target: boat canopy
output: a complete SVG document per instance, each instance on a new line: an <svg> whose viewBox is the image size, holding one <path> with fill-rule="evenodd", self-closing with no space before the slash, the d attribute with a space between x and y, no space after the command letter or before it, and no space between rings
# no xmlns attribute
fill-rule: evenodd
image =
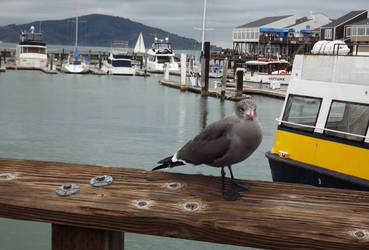
<svg viewBox="0 0 369 250"><path fill-rule="evenodd" d="M272 61L255 60L252 60L245 62L245 65L263 65L274 64L285 63L289 63L285 60L276 61L270 60Z"/></svg>

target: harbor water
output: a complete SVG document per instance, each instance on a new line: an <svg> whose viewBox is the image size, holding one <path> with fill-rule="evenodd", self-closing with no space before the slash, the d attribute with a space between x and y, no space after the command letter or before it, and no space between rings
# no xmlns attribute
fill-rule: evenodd
<svg viewBox="0 0 369 250"><path fill-rule="evenodd" d="M8 71L0 74L0 157L23 159L91 164L150 170L155 167L157 161L173 153L208 124L232 113L236 102L226 101L222 102L218 99L211 97L205 98L193 93L180 91L160 85L158 81L162 76L156 75L146 78L134 76L130 77L62 74L50 75L35 71ZM236 178L271 181L271 176L268 163L264 153L272 147L276 125L275 118L279 116L283 100L260 96L253 96L257 106L257 113L263 127L264 135L262 143L255 153L245 161L234 166L233 170ZM51 239L51 224L0 219L0 250L43 250L50 249ZM248 249L241 247L125 233L125 249L131 250L160 249ZM220 176L220 170L203 165L199 166L190 166L186 165L165 171Z"/></svg>

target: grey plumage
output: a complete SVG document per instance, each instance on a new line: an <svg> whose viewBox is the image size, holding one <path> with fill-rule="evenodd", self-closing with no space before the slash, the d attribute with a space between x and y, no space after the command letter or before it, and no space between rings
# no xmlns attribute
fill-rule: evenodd
<svg viewBox="0 0 369 250"><path fill-rule="evenodd" d="M246 99L239 102L236 106L235 112L231 115L221 120L214 122L202 130L196 137L189 141L173 155L165 158L158 162L159 165L152 170L156 170L166 168L171 168L189 163L194 165L205 164L213 167L217 167L221 168L222 182L222 195L227 200L235 201L240 195L237 191L249 189L250 184L240 184L234 181L231 165L242 161L249 157L257 148L260 144L262 140L262 129L259 121L256 115L256 104L250 99ZM232 187L231 192L225 192L225 176L224 167L228 167L231 175Z"/></svg>
<svg viewBox="0 0 369 250"><path fill-rule="evenodd" d="M195 165L204 164L215 167L222 167L229 166L244 160L252 154L260 144L262 140L262 129L259 121L256 115L256 106L251 99L246 99L241 101L237 104L235 112L231 115L209 125L200 132L196 137L189 141L171 157L167 157L157 163L162 164L152 170L155 170L168 167L173 167L187 163L190 163Z"/></svg>

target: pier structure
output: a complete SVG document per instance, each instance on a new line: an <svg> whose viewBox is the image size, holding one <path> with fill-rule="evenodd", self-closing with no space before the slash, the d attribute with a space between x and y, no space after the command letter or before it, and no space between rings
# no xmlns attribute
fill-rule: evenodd
<svg viewBox="0 0 369 250"><path fill-rule="evenodd" d="M44 222L52 225L51 240L52 250L96 250L100 249L119 250L124 249L124 232L194 240L215 243L271 249L369 249L369 192L360 191L314 187L308 185L247 180L251 184L250 190L242 193L242 197L233 202L224 200L221 193L222 182L220 177L191 174L183 174L80 164L8 159L0 158L0 217L9 219ZM226 188L232 183L227 179Z"/></svg>

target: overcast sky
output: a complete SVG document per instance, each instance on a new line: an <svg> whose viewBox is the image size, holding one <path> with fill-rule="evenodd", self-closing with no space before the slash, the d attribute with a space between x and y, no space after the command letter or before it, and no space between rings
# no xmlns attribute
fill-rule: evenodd
<svg viewBox="0 0 369 250"><path fill-rule="evenodd" d="M253 0L207 0L207 27L213 29L206 32L206 38L214 44L225 47L231 47L232 37L232 29L237 26L268 16L295 14L299 17L307 16L310 11L323 13L332 18L337 18L353 10L369 9L369 0L303 0L261 0L257 1ZM138 22L184 36L193 38L200 41L202 33L194 27L201 27L203 6L203 0L82 0L78 0L79 15L84 15L96 13L123 17ZM64 19L75 16L75 0L0 0L0 25L28 23L32 21Z"/></svg>

